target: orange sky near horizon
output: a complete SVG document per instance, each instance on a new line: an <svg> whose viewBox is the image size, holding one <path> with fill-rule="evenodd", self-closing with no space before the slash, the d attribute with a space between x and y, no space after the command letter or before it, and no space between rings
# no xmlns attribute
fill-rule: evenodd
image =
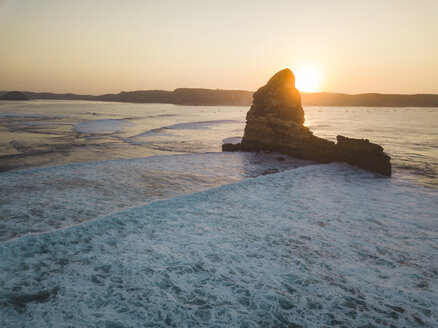
<svg viewBox="0 0 438 328"><path fill-rule="evenodd" d="M352 93L378 92L383 93L438 93L438 1L434 0L332 0L297 1L219 0L151 1L129 0L124 1L72 0L0 0L0 90L67 92L86 94L100 94L134 90L157 89L172 90L179 87L192 87L255 90L266 82L277 71L289 67L296 73L298 88L301 82L303 91L322 91Z"/></svg>

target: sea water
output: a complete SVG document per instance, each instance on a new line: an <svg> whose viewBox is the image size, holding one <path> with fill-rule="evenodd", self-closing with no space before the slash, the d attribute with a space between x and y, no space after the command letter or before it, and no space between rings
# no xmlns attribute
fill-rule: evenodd
<svg viewBox="0 0 438 328"><path fill-rule="evenodd" d="M438 326L438 191L437 187L438 147L438 111L433 108L379 108L315 107L305 108L307 125L319 136L334 140L337 134L368 139L381 145L392 158L393 178L385 178L342 163L323 165L278 154L256 153L221 153L220 148L224 139L242 137L247 107L198 107L149 104L129 104L62 101L0 102L0 105L0 253L0 323L6 327L194 327L325 327Z"/></svg>

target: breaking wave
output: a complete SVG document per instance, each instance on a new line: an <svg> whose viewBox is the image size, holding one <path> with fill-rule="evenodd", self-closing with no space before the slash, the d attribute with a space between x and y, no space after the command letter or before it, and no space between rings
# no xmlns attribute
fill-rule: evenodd
<svg viewBox="0 0 438 328"><path fill-rule="evenodd" d="M205 191L154 202L147 205L128 209L65 229L25 236L0 244L0 315L7 326L67 325L74 327L170 326L239 327L391 326L403 327L416 326L436 327L438 323L437 281L438 277L437 223L437 190L416 185L400 179L376 179L375 175L340 164L310 166L245 180Z"/></svg>

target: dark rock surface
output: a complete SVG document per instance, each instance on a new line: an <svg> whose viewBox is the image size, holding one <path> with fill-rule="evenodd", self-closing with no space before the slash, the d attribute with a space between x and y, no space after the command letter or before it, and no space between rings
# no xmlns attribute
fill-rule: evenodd
<svg viewBox="0 0 438 328"><path fill-rule="evenodd" d="M341 136L337 136L337 143L317 137L304 125L304 113L301 103L301 97L295 86L295 78L291 70L284 69L273 76L266 85L262 87L254 93L253 103L246 117L247 121L244 136L241 143L236 145L227 144L223 145L223 151L235 151L239 150L248 151L274 151L290 155L298 158L317 161L322 163L337 162L345 162L379 174L390 176L391 170L390 157L383 152L383 148L364 139L354 139Z"/></svg>
<svg viewBox="0 0 438 328"><path fill-rule="evenodd" d="M0 96L0 100L29 100L29 98L24 93L17 91L10 91L12 92L8 92L3 95Z"/></svg>
<svg viewBox="0 0 438 328"><path fill-rule="evenodd" d="M42 290L34 293L24 294L19 294L9 295L7 298L8 303L19 307L23 307L32 302L39 303L44 303L48 301L52 297L56 296L59 291L59 287L56 287L49 290Z"/></svg>

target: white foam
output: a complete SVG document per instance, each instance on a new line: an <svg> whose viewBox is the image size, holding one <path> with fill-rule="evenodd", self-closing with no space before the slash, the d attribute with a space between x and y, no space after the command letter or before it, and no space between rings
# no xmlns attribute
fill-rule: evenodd
<svg viewBox="0 0 438 328"><path fill-rule="evenodd" d="M210 129L216 125L223 124L228 124L233 123L238 124L242 124L242 121L234 120L211 120L213 121L192 122L182 123L178 123L170 126L164 127L167 129L186 130L184 129L191 130L203 130Z"/></svg>
<svg viewBox="0 0 438 328"><path fill-rule="evenodd" d="M108 134L123 131L126 127L130 125L129 121L117 119L101 119L99 120L90 120L75 124L72 129L73 131L86 134Z"/></svg>
<svg viewBox="0 0 438 328"><path fill-rule="evenodd" d="M172 156L160 156L126 160L104 161L1 173L0 178L0 217L6 218L0 230L0 242L29 233L38 233L72 225L125 208L147 203L156 200L199 191L246 178L288 169L310 163L283 156L284 161L277 161L277 154L228 153L207 153Z"/></svg>
<svg viewBox="0 0 438 328"><path fill-rule="evenodd" d="M237 144L241 142L242 138L243 137L239 137L237 136L235 137L231 137L223 139L223 144Z"/></svg>
<svg viewBox="0 0 438 328"><path fill-rule="evenodd" d="M169 134L169 130L208 130L217 125L234 123L238 124L242 124L242 121L230 120L215 120L211 121L197 122L193 122L179 123L175 124L152 129L130 137L125 139L129 141L133 140L138 137L161 136L174 136L174 134L170 133Z"/></svg>
<svg viewBox="0 0 438 328"><path fill-rule="evenodd" d="M21 117L25 118L29 117L34 118L34 117L39 118L39 117L50 118L55 118L64 116L66 115L59 114L57 113L56 115L44 113L9 113L5 112L7 113L0 113L0 117L16 117L20 118Z"/></svg>
<svg viewBox="0 0 438 328"><path fill-rule="evenodd" d="M260 326L279 327L293 325L306 327L339 326L357 327L364 326L434 327L438 325L437 250L437 191L395 179L378 178L372 174L340 164L330 164L305 167L252 179L194 194L157 202L117 213L64 230L43 234L26 236L0 245L0 281L1 291L0 314L6 326L46 325L91 326L146 326L213 327Z"/></svg>

